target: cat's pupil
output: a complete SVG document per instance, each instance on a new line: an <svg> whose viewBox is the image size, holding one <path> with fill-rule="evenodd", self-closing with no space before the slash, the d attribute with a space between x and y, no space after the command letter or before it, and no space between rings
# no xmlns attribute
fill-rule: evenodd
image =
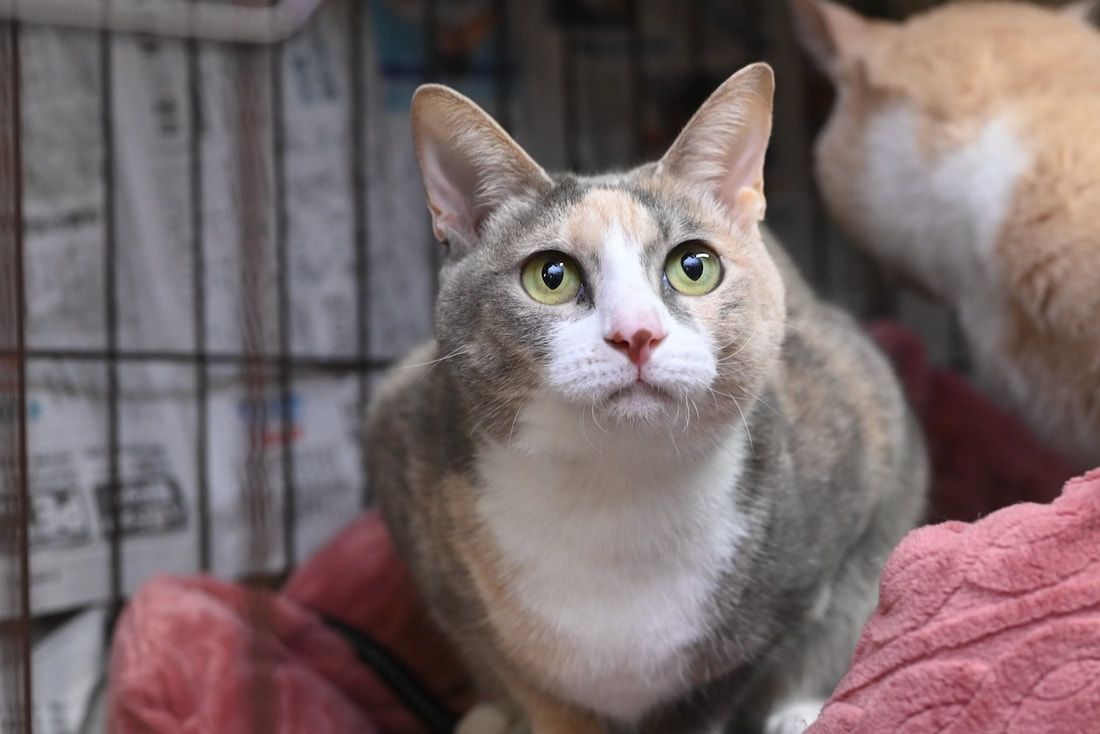
<svg viewBox="0 0 1100 734"><path fill-rule="evenodd" d="M697 281L703 276L704 266L702 258L697 254L688 253L684 255L681 260L681 266L685 274L693 281Z"/></svg>
<svg viewBox="0 0 1100 734"><path fill-rule="evenodd" d="M546 286L551 290L557 289L561 284L564 278L565 270L564 263L558 262L549 262L544 265L542 272L542 278Z"/></svg>

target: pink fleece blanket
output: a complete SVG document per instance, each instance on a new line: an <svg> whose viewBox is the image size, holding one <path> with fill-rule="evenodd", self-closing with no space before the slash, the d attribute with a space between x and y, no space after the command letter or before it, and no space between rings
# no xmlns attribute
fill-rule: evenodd
<svg viewBox="0 0 1100 734"><path fill-rule="evenodd" d="M1100 731L1100 468L1068 484L1061 497L1048 507L1024 503L998 512L974 524L954 522L923 528L910 534L895 551L884 570L879 608L864 630L849 673L840 684L811 734L1040 734L1095 734Z"/></svg>
<svg viewBox="0 0 1100 734"><path fill-rule="evenodd" d="M145 584L129 602L116 627L109 674L108 720L111 734L207 734L263 731L274 734L421 734L438 729L417 716L383 678L360 660L351 642L322 620L324 614L367 633L417 679L421 694L446 711L460 712L472 702L465 674L439 632L431 625L377 513L364 513L296 572L280 593L253 590L207 577L158 577Z"/></svg>
<svg viewBox="0 0 1100 734"><path fill-rule="evenodd" d="M1100 734L1100 469L1070 484L1053 504L1019 504L972 523L951 522L910 533L886 564L879 609L865 628L850 670L811 732L823 734ZM452 712L459 713L471 702L465 677L418 601L377 515L367 513L302 567L280 594L247 592L239 586L205 578L158 578L139 591L120 618L112 654L108 713L111 734L245 732L254 715L267 716L261 730L287 734L424 734L441 728L413 715L409 697L398 695L356 655L352 644L320 619L323 613L369 633L419 678L425 694ZM988 403L960 377L928 367L916 338L896 326L880 325L874 333L896 364L925 428L933 461L934 517L973 518L1007 502L1051 500L1071 469L1060 455L1039 445L1017 422Z"/></svg>

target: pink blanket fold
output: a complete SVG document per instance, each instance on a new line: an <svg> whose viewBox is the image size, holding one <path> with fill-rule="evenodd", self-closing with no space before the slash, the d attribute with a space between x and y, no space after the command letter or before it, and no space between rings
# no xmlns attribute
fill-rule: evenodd
<svg viewBox="0 0 1100 734"><path fill-rule="evenodd" d="M386 684L358 659L349 643L321 620L322 613L364 632L400 660L439 703L456 712L469 705L469 684L442 636L429 621L378 513L367 511L295 572L281 593L260 592L207 577L158 577L145 584L128 604L116 628L109 675L108 717L111 734L209 734L249 732L256 713L268 714L271 734L425 734L426 729ZM253 652L261 645L267 664L256 666ZM258 709L249 705L259 697L264 701Z"/></svg>
<svg viewBox="0 0 1100 734"><path fill-rule="evenodd" d="M864 630L851 667L811 732L817 734L1100 734L1100 469L1066 486L1062 496L1049 505L1021 504L997 512L975 524L952 522L923 528L910 534L895 551L884 570L879 608Z"/></svg>
<svg viewBox="0 0 1100 734"><path fill-rule="evenodd" d="M164 576L149 581L128 605L116 629L110 670L109 731L113 734L206 734L254 731L257 719L269 723L272 734L344 734L376 734L368 715L341 690L341 670L353 671L358 667L353 654L339 637L322 626L317 619L290 601L265 593L261 602L243 587L204 577L181 578ZM271 631L256 632L251 607L263 603ZM253 650L262 649L265 674L259 677Z"/></svg>

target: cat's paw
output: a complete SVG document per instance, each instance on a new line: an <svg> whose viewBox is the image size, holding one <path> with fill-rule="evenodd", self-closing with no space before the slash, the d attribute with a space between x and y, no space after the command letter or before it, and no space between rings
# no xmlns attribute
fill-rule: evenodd
<svg viewBox="0 0 1100 734"><path fill-rule="evenodd" d="M769 715L765 723L764 734L802 734L817 718L824 705L824 701L818 700L803 700L786 704Z"/></svg>
<svg viewBox="0 0 1100 734"><path fill-rule="evenodd" d="M477 705L466 714L459 723L455 730L455 734L526 734L528 730L524 721L516 717L512 711L506 709L490 703L482 703Z"/></svg>

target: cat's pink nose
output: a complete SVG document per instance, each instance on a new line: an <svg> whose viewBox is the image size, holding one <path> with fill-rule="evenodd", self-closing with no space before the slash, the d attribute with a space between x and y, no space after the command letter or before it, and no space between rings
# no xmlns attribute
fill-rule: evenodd
<svg viewBox="0 0 1100 734"><path fill-rule="evenodd" d="M647 324L647 325L624 330L618 329L604 339L614 348L625 353L633 364L639 367L643 366L649 359L653 349L657 347L668 334L659 324Z"/></svg>

